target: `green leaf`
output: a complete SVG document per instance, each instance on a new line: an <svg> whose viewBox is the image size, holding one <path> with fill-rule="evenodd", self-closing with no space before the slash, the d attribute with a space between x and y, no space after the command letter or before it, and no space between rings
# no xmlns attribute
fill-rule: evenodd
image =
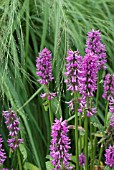
<svg viewBox="0 0 114 170"><path fill-rule="evenodd" d="M73 155L69 158L71 158L72 162L76 163L76 155Z"/></svg>
<svg viewBox="0 0 114 170"><path fill-rule="evenodd" d="M52 170L54 167L49 160L48 162L47 160L46 165L46 169L48 170Z"/></svg>
<svg viewBox="0 0 114 170"><path fill-rule="evenodd" d="M24 144L20 144L19 147L20 151L23 156L23 161L24 163L27 158L27 152L25 148Z"/></svg>
<svg viewBox="0 0 114 170"><path fill-rule="evenodd" d="M50 155L46 155L46 159L52 160L52 157L51 159Z"/></svg>
<svg viewBox="0 0 114 170"><path fill-rule="evenodd" d="M24 170L41 170L39 168L32 164L28 162L25 162L24 166Z"/></svg>
<svg viewBox="0 0 114 170"><path fill-rule="evenodd" d="M102 132L97 132L93 134L95 135L93 136L99 137L103 137L103 136Z"/></svg>
<svg viewBox="0 0 114 170"><path fill-rule="evenodd" d="M105 166L104 170L114 170L113 166L112 168L111 168L107 166Z"/></svg>
<svg viewBox="0 0 114 170"><path fill-rule="evenodd" d="M90 118L91 122L95 128L96 126L100 131L104 132L104 128L102 124L100 122L96 115L95 115L91 117Z"/></svg>

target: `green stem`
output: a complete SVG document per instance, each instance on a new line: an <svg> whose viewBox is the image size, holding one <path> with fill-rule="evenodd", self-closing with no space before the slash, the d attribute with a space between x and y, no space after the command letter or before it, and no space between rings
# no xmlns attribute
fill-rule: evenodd
<svg viewBox="0 0 114 170"><path fill-rule="evenodd" d="M75 140L76 154L76 170L79 170L79 161L78 156L79 158L78 147L78 109L77 98L77 94L75 91L74 96L74 100L76 100L75 109Z"/></svg>
<svg viewBox="0 0 114 170"><path fill-rule="evenodd" d="M93 129L93 125L90 121L90 134L91 148L91 161L90 170L93 170L94 158L93 160L94 154L93 156L94 151L93 144L93 135L92 137ZM92 97L90 100L90 108L92 108Z"/></svg>
<svg viewBox="0 0 114 170"><path fill-rule="evenodd" d="M53 116L51 112L51 100L49 100L49 111L50 123L52 127L53 120Z"/></svg>
<svg viewBox="0 0 114 170"><path fill-rule="evenodd" d="M49 110L49 112L50 124L52 127L53 120L53 116L51 110L51 100L48 100ZM49 88L46 84L44 87L45 87L45 90L48 95L49 93Z"/></svg>
<svg viewBox="0 0 114 170"><path fill-rule="evenodd" d="M108 100L106 104L105 117L104 125L106 128L106 124L108 112L109 101Z"/></svg>
<svg viewBox="0 0 114 170"><path fill-rule="evenodd" d="M100 76L100 72L98 72L98 77L97 84L97 88L96 101L96 109L98 115L98 105L99 93L100 87L99 86ZM94 145L93 154L93 162L95 159L96 149L97 143L97 139L95 135L94 138L94 142L93 140ZM95 127L94 129L94 133L96 133L97 128ZM92 169L94 168L92 167L91 167ZM93 163L92 164L93 166Z"/></svg>
<svg viewBox="0 0 114 170"><path fill-rule="evenodd" d="M100 73L98 73L98 78L97 85L97 89L96 102L96 109L98 112L98 105L99 93L100 88L99 87L100 75Z"/></svg>
<svg viewBox="0 0 114 170"><path fill-rule="evenodd" d="M85 112L84 117L85 115L85 120L84 124L85 128L85 149L86 161L86 165L85 166L86 170L88 170L88 121L87 112ZM87 107L88 109L89 100L87 97Z"/></svg>
<svg viewBox="0 0 114 170"><path fill-rule="evenodd" d="M91 134L93 133L93 126L91 122L90 123L90 133L91 147L91 161L90 170L93 170L94 158L93 160L94 155L93 152L94 154L93 142L93 138Z"/></svg>
<svg viewBox="0 0 114 170"><path fill-rule="evenodd" d="M88 118L86 114L86 111L85 113L85 148L86 162L86 170L88 170Z"/></svg>
<svg viewBox="0 0 114 170"><path fill-rule="evenodd" d="M107 101L105 113L105 116L104 127L106 127L107 116L108 112L108 108L109 102ZM101 144L101 146L99 156L99 164L100 166L101 157L102 159L103 148L104 140Z"/></svg>
<svg viewBox="0 0 114 170"><path fill-rule="evenodd" d="M22 166L21 161L20 152L18 148L17 150L17 154L19 167L19 170L22 170Z"/></svg>
<svg viewBox="0 0 114 170"><path fill-rule="evenodd" d="M82 146L82 136L80 134L80 152L81 154ZM79 125L82 126L81 116L80 114L79 121Z"/></svg>

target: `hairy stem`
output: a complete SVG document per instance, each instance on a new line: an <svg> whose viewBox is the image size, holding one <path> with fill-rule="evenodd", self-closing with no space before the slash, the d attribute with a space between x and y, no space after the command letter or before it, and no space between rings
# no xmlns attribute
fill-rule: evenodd
<svg viewBox="0 0 114 170"><path fill-rule="evenodd" d="M53 116L51 112L51 99L49 102L49 111L50 123L52 127L53 120Z"/></svg>
<svg viewBox="0 0 114 170"><path fill-rule="evenodd" d="M18 147L17 152L18 162L19 166L19 170L22 170L22 166L21 162L20 151Z"/></svg>
<svg viewBox="0 0 114 170"><path fill-rule="evenodd" d="M96 110L98 114L98 105L99 93L100 87L99 86L100 76L100 72L98 72L98 76L97 85L97 89L96 102ZM95 159L96 149L97 143L97 139L95 135L94 139L94 143L93 156L93 162ZM95 126L94 130L94 133L96 133L97 128ZM93 163L92 162L92 164L93 164ZM93 167L92 168L93 170Z"/></svg>
<svg viewBox="0 0 114 170"><path fill-rule="evenodd" d="M85 149L86 161L86 165L85 166L86 170L88 170L88 120L87 113L86 111L84 116L85 118L84 127L85 125ZM87 109L88 107L89 100L87 97Z"/></svg>
<svg viewBox="0 0 114 170"><path fill-rule="evenodd" d="M107 116L108 112L108 108L109 102L107 101L105 112L105 116L104 127L106 127ZM103 148L104 140L101 144L101 146L99 156L99 164L100 166L101 157L102 159Z"/></svg>
<svg viewBox="0 0 114 170"><path fill-rule="evenodd" d="M79 157L78 148L78 109L77 98L77 94L75 91L74 96L74 100L76 100L75 109L75 140L76 154L76 170L79 170L79 162L78 155Z"/></svg>
<svg viewBox="0 0 114 170"><path fill-rule="evenodd" d="M93 125L90 121L90 134L91 148L91 161L90 170L93 170L94 158L93 160L94 155L93 152L94 154L93 141L93 135L92 137L93 129ZM90 108L92 108L92 97L90 100Z"/></svg>

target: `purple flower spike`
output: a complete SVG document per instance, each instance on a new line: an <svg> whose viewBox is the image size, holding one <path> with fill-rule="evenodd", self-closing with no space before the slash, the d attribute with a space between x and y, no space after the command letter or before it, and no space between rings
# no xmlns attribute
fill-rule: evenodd
<svg viewBox="0 0 114 170"><path fill-rule="evenodd" d="M83 69L82 73L83 73L81 77L80 78L81 85L80 88L80 94L82 94L82 96L80 102L80 107L78 111L81 112L83 111L83 108L87 108L86 107L87 96L88 98L92 97L97 88L97 72L98 74L97 61L98 57L93 53L89 53L85 55L82 65L83 65ZM88 105L88 111L87 116L91 116L96 113L95 108L92 108L92 110L89 109L91 107L89 106ZM90 103L88 104L90 105Z"/></svg>
<svg viewBox="0 0 114 170"><path fill-rule="evenodd" d="M0 134L0 166L3 165L4 162L6 158L5 154L7 153L4 152L4 148L3 150L2 147L3 140Z"/></svg>
<svg viewBox="0 0 114 170"><path fill-rule="evenodd" d="M105 77L104 79L104 83L103 88L104 86L104 92L102 96L103 98L108 100L111 95L113 98L114 94L114 75L112 75L108 73Z"/></svg>
<svg viewBox="0 0 114 170"><path fill-rule="evenodd" d="M81 78L81 85L80 92L84 97L89 96L87 97L91 97L93 96L93 92L95 92L97 88L97 75L98 71L97 66L97 57L98 56L94 55L94 53L89 53L85 55L83 62L83 76Z"/></svg>
<svg viewBox="0 0 114 170"><path fill-rule="evenodd" d="M114 168L114 146L109 146L108 150L107 148L106 151L105 157L106 161L105 160L106 165L107 165L112 168L113 166Z"/></svg>
<svg viewBox="0 0 114 170"><path fill-rule="evenodd" d="M9 136L12 138L8 139L7 143L8 141L8 144L12 150L14 150L18 147L20 143L23 143L23 139L18 139L18 135L20 130L19 126L20 122L19 123L19 118L17 118L17 115L13 112L15 111L10 110L8 111L3 111L3 115L6 120L5 123L6 124L9 131Z"/></svg>
<svg viewBox="0 0 114 170"><path fill-rule="evenodd" d="M52 66L51 62L52 56L51 52L46 48L45 48L39 53L39 57L37 57L36 62L36 68L37 72L36 73L40 78L41 79L37 81L41 84L47 85L45 84L47 84L53 80L54 78L52 75Z"/></svg>
<svg viewBox="0 0 114 170"><path fill-rule="evenodd" d="M110 97L109 100L109 112L113 114L114 114L114 96L112 97Z"/></svg>
<svg viewBox="0 0 114 170"><path fill-rule="evenodd" d="M106 68L105 64L107 60L106 59L106 52L105 45L101 43L101 34L99 30L95 31L93 28L92 31L87 34L88 35L86 43L86 47L85 51L86 53L90 53L92 52L96 55L98 56L98 60L97 65L99 71L102 66L105 70Z"/></svg>
<svg viewBox="0 0 114 170"><path fill-rule="evenodd" d="M68 50L68 55L66 59L67 61L66 68L66 72L64 74L66 75L67 79L66 78L65 82L68 86L68 90L71 90L72 92L79 91L80 83L80 77L82 73L82 65L81 67L82 61L82 56L80 56L79 51L76 51L74 52L70 50Z"/></svg>
<svg viewBox="0 0 114 170"><path fill-rule="evenodd" d="M80 166L85 166L86 162L86 157L82 152L79 156L79 162Z"/></svg>
<svg viewBox="0 0 114 170"><path fill-rule="evenodd" d="M114 127L114 114L112 117L111 115L110 122L110 126Z"/></svg>
<svg viewBox="0 0 114 170"><path fill-rule="evenodd" d="M54 169L52 170L61 170L62 168L68 170L72 170L73 167L70 167L69 164L71 154L68 153L68 151L70 148L70 140L67 136L68 130L69 132L67 125L66 120L64 121L63 122L61 117L60 120L56 119L55 118L55 122L53 123L51 136L52 136L50 148L50 155L52 159L52 161L51 161L54 166Z"/></svg>
<svg viewBox="0 0 114 170"><path fill-rule="evenodd" d="M110 119L110 125L114 127L114 73L113 75L109 74L108 73L105 77L104 82L104 86L103 84L104 90L104 92L102 96L104 99L108 100L109 104L109 112L113 114L112 115Z"/></svg>

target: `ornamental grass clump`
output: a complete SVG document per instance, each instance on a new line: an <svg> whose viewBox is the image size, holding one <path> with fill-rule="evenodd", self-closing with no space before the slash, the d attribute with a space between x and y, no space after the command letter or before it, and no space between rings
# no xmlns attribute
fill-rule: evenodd
<svg viewBox="0 0 114 170"><path fill-rule="evenodd" d="M53 170L69 170L73 169L69 164L71 154L68 153L68 151L70 148L70 140L68 136L67 136L69 129L68 131L68 127L65 119L63 122L61 117L60 120L56 119L55 120L55 121L52 126L52 130L51 137L52 137L50 147L50 155L52 159L51 163L53 164L54 168Z"/></svg>
<svg viewBox="0 0 114 170"><path fill-rule="evenodd" d="M8 142L9 147L13 150L12 151L16 150L18 148L19 144L23 143L23 139L19 139L19 130L20 132L19 123L20 125L19 119L14 111L10 110L8 111L3 111L3 115L6 121L5 122L6 125L9 131L9 137L10 137L7 142Z"/></svg>

